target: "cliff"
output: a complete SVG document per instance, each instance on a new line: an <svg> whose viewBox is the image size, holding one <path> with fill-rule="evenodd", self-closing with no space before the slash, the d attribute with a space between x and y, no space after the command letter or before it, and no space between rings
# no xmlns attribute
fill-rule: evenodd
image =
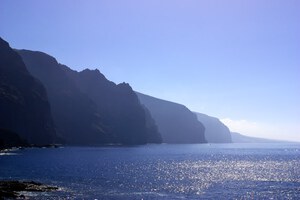
<svg viewBox="0 0 300 200"><path fill-rule="evenodd" d="M146 95L136 92L139 98L141 103L148 109L156 123L158 130L161 134L163 143L176 143L180 144L189 143L205 143L206 141L204 135L205 128L197 119L196 115L183 105L163 100Z"/></svg>
<svg viewBox="0 0 300 200"><path fill-rule="evenodd" d="M55 123L59 134L63 136L68 144L83 145L92 145L112 143L125 144L144 144L148 142L148 135L149 131L146 125L145 112L140 104L136 95L128 84L116 84L106 79L104 75L97 70L91 70L87 69L80 72L72 70L66 66L58 63L56 59L44 53L25 50L19 50L18 52L22 57L28 69L32 75L40 79L47 89Z"/></svg>
<svg viewBox="0 0 300 200"><path fill-rule="evenodd" d="M96 103L102 114L104 123L110 128L110 132L113 133L118 143L130 144L160 143L159 133L148 124L146 122L146 118L150 117L143 108L138 99L136 94L133 91L129 84L124 83L116 84L106 79L104 75L98 70L91 70L87 69L80 72L74 71L64 65L64 69L66 73L76 84L76 85Z"/></svg>
<svg viewBox="0 0 300 200"><path fill-rule="evenodd" d="M32 144L41 145L49 144L55 142L56 135L46 91L42 84L28 72L21 58L9 45L9 44L0 38L0 129L7 130L5 134L14 132L21 138Z"/></svg>
<svg viewBox="0 0 300 200"><path fill-rule="evenodd" d="M204 125L205 129L205 137L209 143L230 143L232 142L231 138L231 134L229 128L225 125L217 118L213 117L200 113L195 112L199 121Z"/></svg>
<svg viewBox="0 0 300 200"><path fill-rule="evenodd" d="M42 82L46 88L49 98L55 124L57 128L57 132L65 139L67 144L78 145L88 145L103 144L111 140L111 136L107 134L105 127L101 121L101 115L99 112L95 103L83 93L80 90L72 80L68 77L60 64L56 60L56 59L44 53L40 52L24 50L19 50L18 52L21 56L31 74Z"/></svg>

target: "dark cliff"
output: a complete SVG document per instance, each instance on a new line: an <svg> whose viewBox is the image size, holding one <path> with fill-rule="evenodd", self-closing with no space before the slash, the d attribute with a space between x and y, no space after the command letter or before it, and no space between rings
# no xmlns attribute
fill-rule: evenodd
<svg viewBox="0 0 300 200"><path fill-rule="evenodd" d="M9 47L9 44L0 38L0 128L4 130L8 133L13 132L18 134L23 139L32 144L43 145L55 142L56 135L51 115L50 106L47 97L46 91L42 84L28 72L21 58L14 50Z"/></svg>
<svg viewBox="0 0 300 200"><path fill-rule="evenodd" d="M41 80L47 90L56 126L58 131L65 139L68 144L87 145L114 143L127 144L144 144L150 141L147 135L149 131L146 125L145 112L140 104L136 95L128 84L116 84L108 80L97 70L86 70L79 72L72 70L66 66L60 64L52 57L44 53L25 50L19 50L18 52L22 57L29 71L36 77Z"/></svg>
<svg viewBox="0 0 300 200"><path fill-rule="evenodd" d="M83 93L79 89L73 81L68 77L60 64L56 60L56 59L44 53L25 50L19 50L18 52L21 56L31 74L42 82L46 88L48 94L54 120L58 133L65 139L67 144L78 145L86 145L103 144L111 140L111 136L107 134L104 126L101 121L101 116L95 103Z"/></svg>
<svg viewBox="0 0 300 200"><path fill-rule="evenodd" d="M65 66L64 69L67 74L85 94L87 94L97 105L103 116L102 121L110 128L110 132L117 138L117 142L125 144L135 144L156 143L160 143L159 134L153 127L149 127L149 124L146 124L146 113L139 101L136 94L128 84L124 83L118 84L118 85L106 79L104 75L98 70L91 70L87 69L80 72L75 71Z"/></svg>
<svg viewBox="0 0 300 200"><path fill-rule="evenodd" d="M145 113L146 120L147 134L148 143L162 143L162 138L161 134L158 129L158 127L149 110L144 106L143 106Z"/></svg>
<svg viewBox="0 0 300 200"><path fill-rule="evenodd" d="M189 109L182 105L175 103L163 100L146 95L137 92L137 94L142 104L144 104L150 112L157 125L158 129L162 136L163 143L177 143L181 144L186 143L205 143L206 141L204 135L205 128L197 119L196 115L189 110Z"/></svg>
<svg viewBox="0 0 300 200"><path fill-rule="evenodd" d="M205 137L209 143L230 143L232 142L231 138L231 134L229 128L225 125L217 118L206 115L201 113L197 113L195 112L199 121L204 125L205 129Z"/></svg>

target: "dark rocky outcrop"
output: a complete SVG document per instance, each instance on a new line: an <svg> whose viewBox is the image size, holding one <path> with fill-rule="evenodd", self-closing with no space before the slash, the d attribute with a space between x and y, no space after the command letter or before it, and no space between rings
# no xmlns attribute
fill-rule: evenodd
<svg viewBox="0 0 300 200"><path fill-rule="evenodd" d="M195 112L199 121L204 125L205 129L205 137L208 143L230 143L232 142L231 138L231 134L229 128L225 125L217 118L213 117L200 113Z"/></svg>
<svg viewBox="0 0 300 200"><path fill-rule="evenodd" d="M32 192L34 193L39 192L43 192L43 193L47 192L51 192L56 191L59 189L58 187L45 185L38 182L30 181L19 181L5 180L1 180L0 183L0 200L9 199L29 199L24 194L20 194L20 192Z"/></svg>
<svg viewBox="0 0 300 200"><path fill-rule="evenodd" d="M139 98L141 103L145 105L150 112L152 117L155 121L159 131L161 133L163 142L166 143L205 143L206 141L204 135L205 128L197 119L196 115L183 105L163 100L146 95L136 92Z"/></svg>
<svg viewBox="0 0 300 200"><path fill-rule="evenodd" d="M150 141L148 135L149 131L146 126L145 113L136 95L128 84L123 83L118 85L108 80L97 70L85 70L78 72L58 63L54 58L44 53L25 50L19 50L18 52L22 57L29 71L45 85L48 93L54 119L59 134L63 136L68 144L86 145L114 143L127 144L144 144Z"/></svg>
<svg viewBox="0 0 300 200"><path fill-rule="evenodd" d="M56 135L51 115L49 103L47 97L46 91L42 84L28 72L21 58L14 50L10 48L9 44L0 38L0 128L6 130L11 131L5 133L17 133L19 137L27 141L32 144L42 145L52 143L55 141Z"/></svg>

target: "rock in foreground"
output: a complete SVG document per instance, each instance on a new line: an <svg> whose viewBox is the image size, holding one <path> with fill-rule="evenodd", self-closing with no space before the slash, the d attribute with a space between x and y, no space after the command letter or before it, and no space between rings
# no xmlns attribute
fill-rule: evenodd
<svg viewBox="0 0 300 200"><path fill-rule="evenodd" d="M57 191L59 187L45 185L37 182L31 181L10 181L4 180L6 181L0 181L0 200L10 198L27 198L23 195L19 193L23 192L48 192Z"/></svg>

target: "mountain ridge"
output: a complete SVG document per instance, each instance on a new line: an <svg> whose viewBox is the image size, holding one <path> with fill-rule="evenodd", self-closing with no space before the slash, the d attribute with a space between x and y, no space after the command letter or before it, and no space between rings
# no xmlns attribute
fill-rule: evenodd
<svg viewBox="0 0 300 200"><path fill-rule="evenodd" d="M79 72L57 62L55 58L43 52L26 50L18 50L31 74L40 80L45 86L49 95L50 104L53 111L54 120L58 128L58 133L63 136L68 144L79 145L93 145L110 143L131 144L146 144L151 134L158 135L153 128L150 133L146 124L146 114L136 95L128 83L116 84L106 78L98 69L94 70L86 69ZM160 143L159 137L153 136L150 141Z"/></svg>

